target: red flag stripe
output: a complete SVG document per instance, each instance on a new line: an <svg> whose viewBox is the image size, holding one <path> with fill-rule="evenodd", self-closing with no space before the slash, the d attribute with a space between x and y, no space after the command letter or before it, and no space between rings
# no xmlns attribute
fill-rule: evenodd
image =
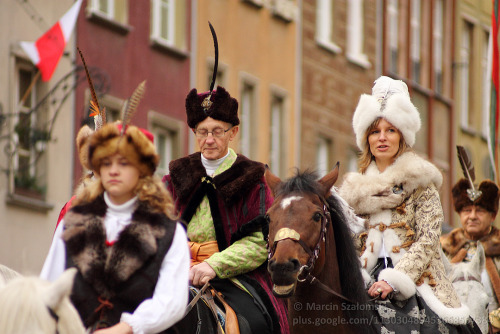
<svg viewBox="0 0 500 334"><path fill-rule="evenodd" d="M38 51L40 60L37 66L41 73L43 81L49 81L63 53L65 45L64 36L58 21L56 24L37 40L35 44Z"/></svg>

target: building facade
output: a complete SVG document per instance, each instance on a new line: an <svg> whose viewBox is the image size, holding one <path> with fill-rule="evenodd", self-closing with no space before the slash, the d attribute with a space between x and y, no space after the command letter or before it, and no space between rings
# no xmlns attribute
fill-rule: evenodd
<svg viewBox="0 0 500 334"><path fill-rule="evenodd" d="M60 209L71 195L72 189L72 174L71 170L74 142L73 122L74 118L74 87L76 80L74 69L74 32L65 47L65 51L50 81L42 81L36 68L21 48L19 41L34 42L40 37L66 13L73 4L73 0L35 0L27 2L8 0L2 1L0 39L0 64L1 68L0 83L3 88L0 94L0 263L24 274L38 274L46 254Z"/></svg>
<svg viewBox="0 0 500 334"><path fill-rule="evenodd" d="M377 61L376 46L377 37L376 13L376 2L359 0L354 1L336 0L304 0L302 6L302 37L301 124L300 168L317 170L321 175L331 170L340 161L340 173L357 170L357 148L352 127L352 117L361 94L370 93L373 82L377 76ZM340 178L337 185L342 184Z"/></svg>
<svg viewBox="0 0 500 334"><path fill-rule="evenodd" d="M141 82L146 80L146 90L133 119L133 124L151 131L155 136L155 143L161 158L157 174L162 175L168 173L168 164L170 160L180 157L188 152L188 133L185 121L184 100L189 88L191 2L170 0L132 1L120 0L86 0L78 20L76 44L82 52L88 67L96 71L96 80L100 80L98 93L101 107L106 107L108 122L121 119L122 109L126 101ZM88 83L77 86L75 110L75 133L84 124L93 122L89 117L89 109L90 93ZM74 182L76 185L83 172L76 156L74 156ZM76 64L81 64L79 57Z"/></svg>
<svg viewBox="0 0 500 334"><path fill-rule="evenodd" d="M201 92L208 91L212 76L214 63L214 45L208 24L209 20L217 33L219 49L219 61L216 85L221 85L235 98L239 101L239 116L241 123L238 138L232 144L232 148L252 159L268 164L275 174L284 177L291 174L298 158L297 138L299 131L297 101L297 21L299 17L297 1L230 0L226 1L208 0L194 1L193 36L194 43L192 77L193 88ZM193 139L191 147L195 150Z"/></svg>
<svg viewBox="0 0 500 334"><path fill-rule="evenodd" d="M490 160L487 143L489 124L488 117L490 101L490 85L491 77L488 71L488 47L491 23L492 1L486 0L475 1L469 0L462 0L457 2L456 8L455 31L455 41L454 52L455 56L454 73L456 80L454 95L456 116L452 127L455 137L456 145L464 146L468 153L475 168L476 180L478 184L486 179L494 180L493 169ZM454 160L456 167L452 176L454 183L464 176L462 170L458 163L458 158ZM459 224L458 215L455 215L456 224Z"/></svg>

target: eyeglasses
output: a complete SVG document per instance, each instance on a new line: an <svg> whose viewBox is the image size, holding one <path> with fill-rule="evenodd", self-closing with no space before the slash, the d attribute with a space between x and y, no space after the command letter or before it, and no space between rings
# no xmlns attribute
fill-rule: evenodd
<svg viewBox="0 0 500 334"><path fill-rule="evenodd" d="M224 136L226 132L232 129L232 127L231 127L226 130L225 130L222 128L216 128L211 131L209 131L206 129L198 129L194 131L197 138L207 138L209 133L211 133L213 137L218 138L220 138Z"/></svg>

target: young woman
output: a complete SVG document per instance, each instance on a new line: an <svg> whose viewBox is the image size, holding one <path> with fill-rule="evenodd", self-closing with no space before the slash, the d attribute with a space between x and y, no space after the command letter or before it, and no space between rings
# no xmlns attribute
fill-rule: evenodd
<svg viewBox="0 0 500 334"><path fill-rule="evenodd" d="M443 215L438 190L442 182L442 175L434 165L418 156L411 149L415 142L415 134L421 126L419 114L411 102L406 84L387 77L376 79L372 95L362 95L353 117L353 125L358 146L362 151L360 159L360 172L347 174L339 193L365 221L363 226L354 226L355 242L358 248L368 294L377 299L375 304L381 333L479 333L477 326L470 318L468 309L462 305L451 283L446 277L440 255L440 245L439 240Z"/></svg>
<svg viewBox="0 0 500 334"><path fill-rule="evenodd" d="M54 280L68 267L76 267L78 271L71 298L86 327L97 333L161 333L182 318L188 301L189 250L186 242L187 238L183 226L175 221L173 200L159 179L153 176L158 160L151 133L131 125L122 133L121 125L113 123L104 126L89 137L88 162L95 175L95 179L82 189L72 203L72 207L58 226L41 274L42 278Z"/></svg>

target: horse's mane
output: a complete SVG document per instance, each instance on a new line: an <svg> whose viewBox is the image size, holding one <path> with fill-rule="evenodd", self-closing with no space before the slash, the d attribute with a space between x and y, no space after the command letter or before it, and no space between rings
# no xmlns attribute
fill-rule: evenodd
<svg viewBox="0 0 500 334"><path fill-rule="evenodd" d="M361 273L360 263L352 238L349 226L350 222L346 213L353 209L348 207L346 203L337 196L330 195L326 200L329 206L332 223L334 231L336 249L342 293L349 299L355 302L367 302L367 294L364 288L364 282ZM295 176L283 182L277 190L276 197L282 194L287 195L291 193L312 193L321 197L324 191L318 181L317 173L313 171L307 170L302 172L297 171ZM354 215L349 216L354 217Z"/></svg>
<svg viewBox="0 0 500 334"><path fill-rule="evenodd" d="M41 295L41 291L49 285L49 283L36 277L24 277L20 275L0 288L0 333L32 333L37 334L56 333L56 328L54 320L48 311L48 308ZM61 334L80 333L85 332L79 316L68 297L65 297L53 311L57 314L58 318L57 327L57 332Z"/></svg>

